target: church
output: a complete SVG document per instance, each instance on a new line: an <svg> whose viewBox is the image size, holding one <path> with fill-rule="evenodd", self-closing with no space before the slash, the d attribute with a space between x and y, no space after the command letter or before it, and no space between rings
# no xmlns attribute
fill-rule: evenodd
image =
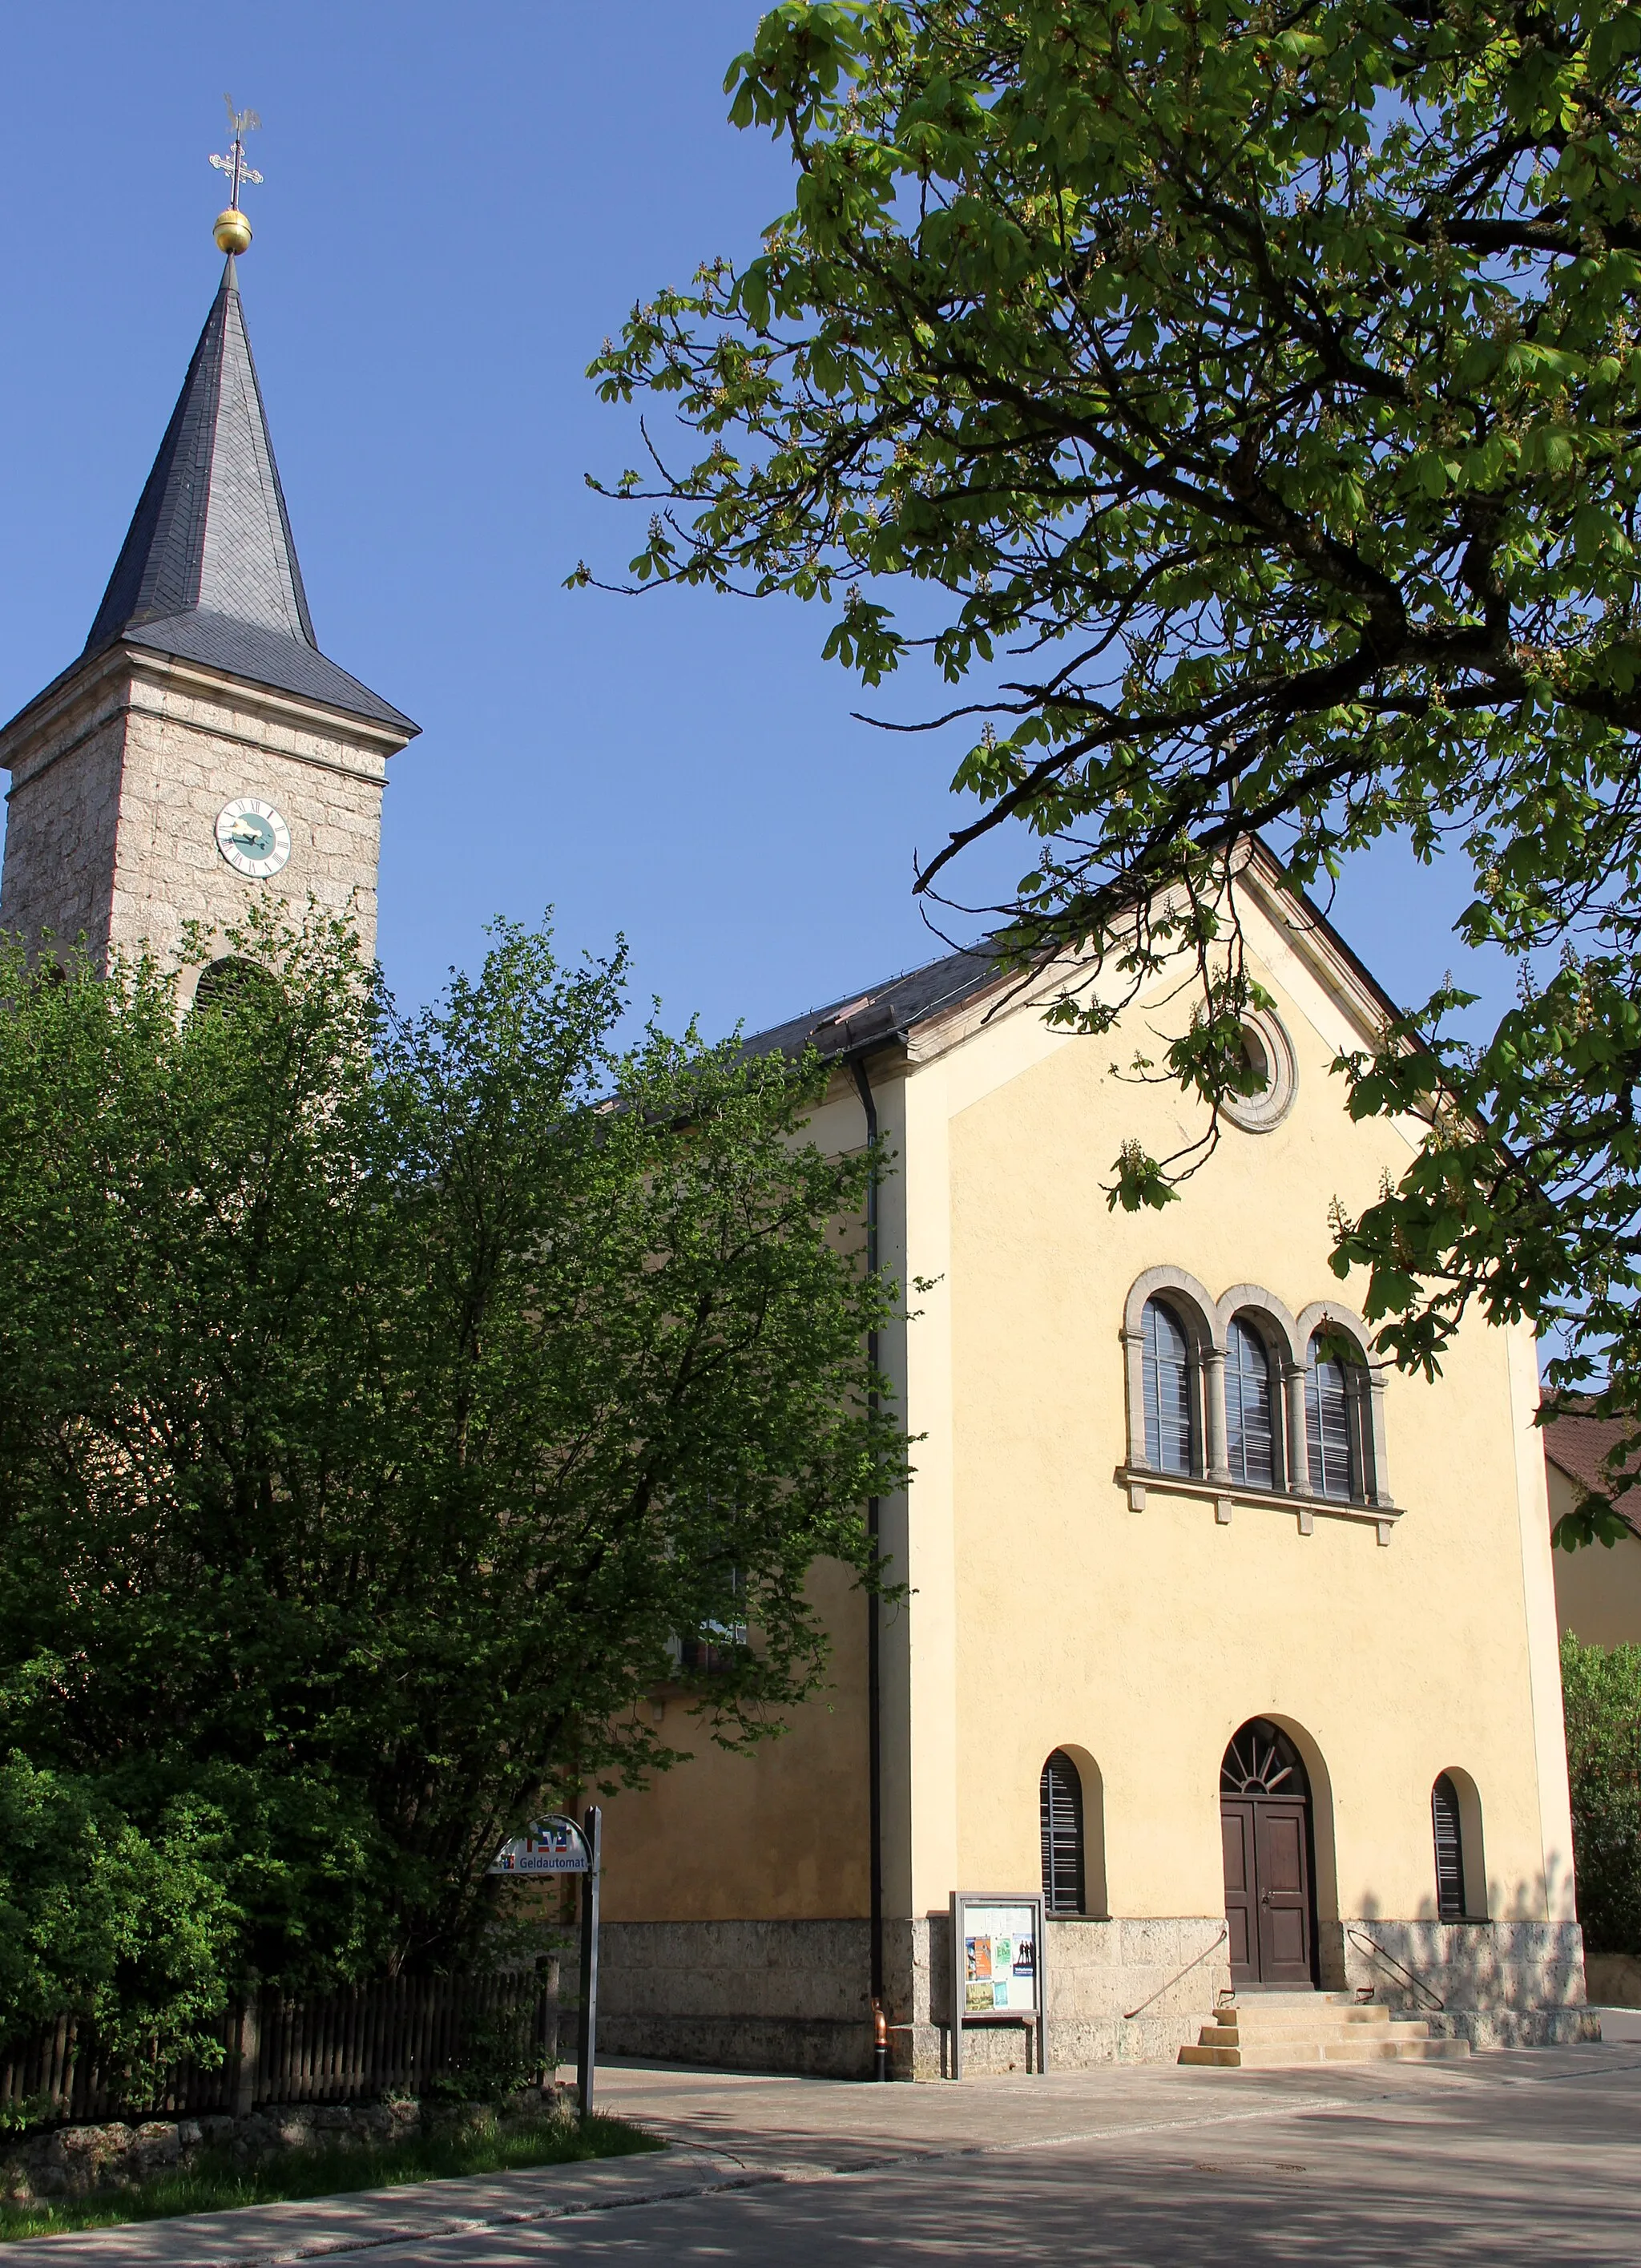
<svg viewBox="0 0 1641 2268"><path fill-rule="evenodd" d="M1232 1103L1218 1152L1161 1212L1108 1211L1105 1186L1124 1138L1164 1155L1203 1130L1193 1101L1113 1072L1149 1039L1143 998L1102 1043L1044 1023L1064 973L1048 971L1034 998L977 954L959 954L754 1038L752 1048L818 1048L834 1067L813 1131L824 1148L858 1146L874 1123L894 1157L880 1193L882 1265L918 1293L883 1351L915 1448L911 1488L879 1509L883 1549L904 1595L877 1609L840 1582L826 1593L836 1642L831 1687L749 1759L715 1751L660 1695L665 1732L693 1761L605 1810L606 2047L699 2061L863 2074L875 1999L896 2075L951 2076L955 2008L966 2069L1026 2069L1038 2053L1032 2024L966 2018L977 1948L956 1928L955 1895L1041 1901L1049 2067L1162 2058L1221 2064L1409 2056L1592 2037L1576 1910L1549 1523L1534 1336L1470 1320L1434 1384L1387 1369L1329 1263L1331 1203L1358 1211L1411 1158L1421 1128L1348 1117L1335 1058L1371 1045L1391 1005L1342 939L1255 845L1236 884L1248 967L1273 1001L1247 1033L1264 1092Z"/></svg>
<svg viewBox="0 0 1641 2268"><path fill-rule="evenodd" d="M813 1578L834 1639L826 1687L748 1757L714 1749L674 1688L648 1701L686 1764L605 1808L601 2050L724 2066L903 2079L1152 2059L1215 2064L1443 2053L1593 2036L1576 1909L1536 1353L1531 1332L1468 1322L1434 1384L1387 1371L1329 1263L1331 1203L1358 1211L1413 1154L1417 1126L1350 1121L1333 1060L1372 1043L1390 1004L1343 939L1253 844L1237 881L1250 969L1272 998L1247 1032L1263 1091L1232 1104L1218 1152L1162 1212L1112 1212L1103 1187L1124 1138L1165 1152L1202 1130L1191 1101L1112 1072L1145 1038L1144 998L1103 1045L1045 1023L1057 972L1024 990L979 953L959 953L759 1035L751 1046L822 1054L830 1080L810 1130L837 1152L880 1135L892 1159L866 1232L872 1259L916 1296L882 1347L917 1468L904 1496L871 1507L895 1595L873 1602L834 1567ZM83 652L0 733L11 786L0 923L45 949L178 955L188 924L213 942L182 974L185 1001L219 968L223 940L264 892L350 915L371 950L386 766L417 727L319 650L275 461L235 276L249 232L234 211L217 224L226 268Z"/></svg>

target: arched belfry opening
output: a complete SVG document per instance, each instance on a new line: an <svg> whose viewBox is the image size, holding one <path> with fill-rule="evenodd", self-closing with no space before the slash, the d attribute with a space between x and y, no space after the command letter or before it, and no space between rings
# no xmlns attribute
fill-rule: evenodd
<svg viewBox="0 0 1641 2268"><path fill-rule="evenodd" d="M190 1005L195 1012L232 1012L254 1008L266 1000L277 981L267 968L241 956L227 955L211 961L200 971Z"/></svg>
<svg viewBox="0 0 1641 2268"><path fill-rule="evenodd" d="M1220 1770L1220 1800L1230 1967L1233 1986L1304 1987L1315 1983L1316 1933L1314 1884L1314 1837L1310 1778L1298 1748L1287 1734L1268 1719L1254 1719L1242 1725L1226 1747Z"/></svg>

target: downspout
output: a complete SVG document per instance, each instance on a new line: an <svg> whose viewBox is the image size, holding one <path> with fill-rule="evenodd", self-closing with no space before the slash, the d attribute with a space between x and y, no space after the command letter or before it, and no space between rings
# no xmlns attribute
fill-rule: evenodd
<svg viewBox="0 0 1641 2268"><path fill-rule="evenodd" d="M885 1995L883 1883L880 1651L881 1644L880 1598L874 1587L867 1595L867 1667L870 1950L870 1998L873 2025L873 2080L885 2082L889 2079L887 2024ZM880 1271L878 1169L875 1152L879 1130L875 1099L862 1058L855 1057L850 1064L865 1116L868 1142L874 1152L866 1203L866 1265L869 1278L875 1281ZM879 1569L880 1498L873 1494L867 1502L868 1559L874 1583ZM867 1332L868 1363L875 1379L879 1359L879 1334L875 1325ZM880 1400L874 1382L868 1391L868 1410L875 1418Z"/></svg>

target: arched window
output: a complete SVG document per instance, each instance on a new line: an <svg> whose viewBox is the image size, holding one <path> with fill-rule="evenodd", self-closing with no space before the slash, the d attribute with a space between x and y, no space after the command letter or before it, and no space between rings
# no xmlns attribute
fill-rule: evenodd
<svg viewBox="0 0 1641 2268"><path fill-rule="evenodd" d="M1184 1326L1171 1308L1155 1298L1145 1302L1143 1322L1143 1389L1146 1462L1155 1471L1190 1475L1196 1470L1196 1432L1194 1386L1188 1343Z"/></svg>
<svg viewBox="0 0 1641 2268"><path fill-rule="evenodd" d="M1270 1358L1263 1341L1253 1328L1238 1317L1229 1324L1225 1375L1227 1461L1232 1479L1246 1485L1269 1489L1276 1486L1276 1450Z"/></svg>
<svg viewBox="0 0 1641 2268"><path fill-rule="evenodd" d="M1310 1487L1319 1495L1348 1499L1364 1495L1360 1428L1365 1382L1360 1364L1350 1361L1339 1338L1324 1330L1314 1332L1309 1344L1305 1388Z"/></svg>
<svg viewBox="0 0 1641 2268"><path fill-rule="evenodd" d="M1296 1745L1278 1727L1264 1719L1250 1719L1240 1727L1226 1748L1221 1763L1220 1786L1221 1795L1268 1796L1310 1799L1308 1774Z"/></svg>
<svg viewBox="0 0 1641 2268"><path fill-rule="evenodd" d="M1446 1923L1465 1918L1464 1851L1459 1794L1452 1778L1445 1771L1435 1781L1431 1794L1431 1805L1437 1896L1439 1918Z"/></svg>
<svg viewBox="0 0 1641 2268"><path fill-rule="evenodd" d="M1085 1856L1082 1789L1077 1766L1063 1751L1056 1750L1044 1764L1040 1780L1040 1810L1042 1889L1047 1912L1079 1915L1085 1911Z"/></svg>
<svg viewBox="0 0 1641 2268"><path fill-rule="evenodd" d="M200 972L191 1005L198 1012L240 1010L265 1001L276 982L269 971L257 963L240 956L228 955L210 962Z"/></svg>

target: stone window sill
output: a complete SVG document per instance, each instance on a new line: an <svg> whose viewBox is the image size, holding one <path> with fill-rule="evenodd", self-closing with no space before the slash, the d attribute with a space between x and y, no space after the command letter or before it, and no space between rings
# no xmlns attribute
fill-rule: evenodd
<svg viewBox="0 0 1641 2268"><path fill-rule="evenodd" d="M1114 1476L1127 1490L1130 1511L1143 1513L1151 1494L1214 1505L1216 1524L1230 1525L1235 1507L1276 1510L1296 1518L1299 1535L1313 1534L1316 1517L1375 1526L1380 1547L1388 1547L1395 1522L1402 1517L1402 1510L1387 1500L1374 1504L1218 1483L1205 1477L1158 1473L1144 1468L1122 1465Z"/></svg>

